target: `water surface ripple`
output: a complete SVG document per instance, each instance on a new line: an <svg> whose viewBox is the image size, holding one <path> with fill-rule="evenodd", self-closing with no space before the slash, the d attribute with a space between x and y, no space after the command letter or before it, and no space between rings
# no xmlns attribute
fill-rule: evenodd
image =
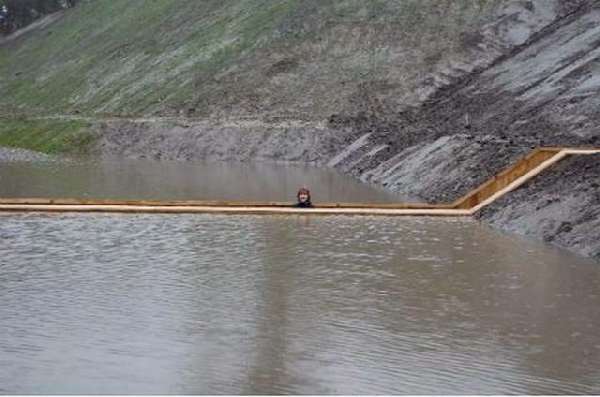
<svg viewBox="0 0 600 397"><path fill-rule="evenodd" d="M499 234L471 220L418 218L277 216L44 214L0 214L0 391L14 394L129 393L331 394L427 393L432 394L551 394L600 394L600 266L555 249Z"/></svg>

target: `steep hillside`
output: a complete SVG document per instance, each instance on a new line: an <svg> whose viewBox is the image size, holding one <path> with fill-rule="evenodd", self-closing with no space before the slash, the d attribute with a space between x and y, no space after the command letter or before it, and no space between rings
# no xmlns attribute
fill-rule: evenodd
<svg viewBox="0 0 600 397"><path fill-rule="evenodd" d="M440 67L461 69L464 59L477 59L470 52L473 42L481 39L470 34L489 15L497 2L481 0L440 1L436 0L377 0L366 2L359 0L205 0L95 0L84 2L50 26L2 47L0 51L0 91L10 94L0 97L1 106L13 112L32 114L48 113L183 114L190 116L218 115L288 117L313 120L324 118L343 109L353 110L364 94L374 93L400 104L418 99L417 85L430 73Z"/></svg>

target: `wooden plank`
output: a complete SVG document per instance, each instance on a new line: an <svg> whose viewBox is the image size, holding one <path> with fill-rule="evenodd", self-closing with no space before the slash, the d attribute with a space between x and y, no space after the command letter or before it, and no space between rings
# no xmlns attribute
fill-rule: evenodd
<svg viewBox="0 0 600 397"><path fill-rule="evenodd" d="M550 158L559 154L561 150L548 149L544 148L540 148L533 151L519 161L493 177L480 186L454 202L452 206L458 209L468 209L476 206L520 177Z"/></svg>
<svg viewBox="0 0 600 397"><path fill-rule="evenodd" d="M486 198L468 210L473 214L475 213L485 206L490 204L509 192L517 188L529 180L542 172L565 157L570 154L566 151L562 151L551 157L528 172L510 183L490 196Z"/></svg>
<svg viewBox="0 0 600 397"><path fill-rule="evenodd" d="M127 205L68 205L12 204L0 204L0 212L90 212L113 213L179 213L183 214L202 213L243 214L285 214L308 215L351 215L416 216L468 216L470 211L450 209L395 209L373 208L318 208L276 207L242 207L220 206L149 206Z"/></svg>
<svg viewBox="0 0 600 397"><path fill-rule="evenodd" d="M210 206L219 207L271 207L288 208L294 205L292 202L240 202L218 201L196 201L192 200L178 201L127 200L111 200L107 199L103 200L64 198L51 199L43 198L1 198L0 204L11 205L9 204L20 205L102 205L143 206L202 206L206 207ZM421 203L323 203L318 203L317 208L349 208L353 209L368 208L395 209L451 209L451 205L438 205Z"/></svg>

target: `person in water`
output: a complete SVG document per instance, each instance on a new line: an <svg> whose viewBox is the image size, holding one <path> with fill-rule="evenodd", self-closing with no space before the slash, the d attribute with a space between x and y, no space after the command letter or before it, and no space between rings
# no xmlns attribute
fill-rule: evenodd
<svg viewBox="0 0 600 397"><path fill-rule="evenodd" d="M298 193L297 194L297 202L295 206L297 207L304 208L312 208L313 206L311 202L310 191L306 188L302 187L304 188L299 189Z"/></svg>

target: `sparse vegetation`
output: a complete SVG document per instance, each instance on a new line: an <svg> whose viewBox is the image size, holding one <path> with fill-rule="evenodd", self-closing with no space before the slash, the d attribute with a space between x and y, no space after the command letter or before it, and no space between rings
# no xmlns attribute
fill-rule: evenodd
<svg viewBox="0 0 600 397"><path fill-rule="evenodd" d="M82 3L65 14L62 19L15 42L0 46L0 91L10 94L0 97L0 105L17 107L19 113L36 114L73 113L181 114L203 116L211 114L230 114L273 115L294 113L308 118L321 119L347 106L361 84L373 81L386 81L396 88L390 96L401 98L430 67L424 60L434 58L447 59L460 50L461 32L467 30L492 8L494 1L472 0L405 0L401 1L379 0L366 2L361 0L205 0L96 0ZM275 75L268 73L272 66L287 59L300 60L294 69Z"/></svg>
<svg viewBox="0 0 600 397"><path fill-rule="evenodd" d="M0 146L13 147L28 149L50 154L59 154L63 153L78 154L86 154L91 147L94 141L94 135L90 132L88 124L80 121L44 120L30 120L19 118L12 118L10 119L0 119Z"/></svg>

